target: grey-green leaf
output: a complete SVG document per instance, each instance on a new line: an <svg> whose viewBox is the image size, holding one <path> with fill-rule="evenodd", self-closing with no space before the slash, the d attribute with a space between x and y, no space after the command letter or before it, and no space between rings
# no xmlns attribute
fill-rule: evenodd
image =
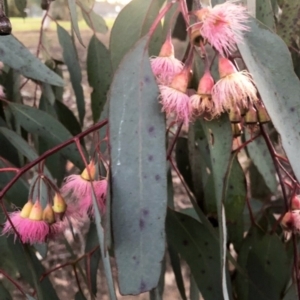
<svg viewBox="0 0 300 300"><path fill-rule="evenodd" d="M38 155L35 151L23 138L13 131L9 129L4 127L0 127L0 133L4 135L11 144L23 155L30 161L32 161L39 157ZM44 168L44 170L46 174L49 178L53 178L52 177L50 173L47 169L48 168Z"/></svg>
<svg viewBox="0 0 300 300"><path fill-rule="evenodd" d="M215 192L217 204L219 227L220 244L221 244L220 250L222 271L222 283L224 298L231 299L230 292L231 287L228 279L226 255L227 251L227 231L225 213L224 205L225 185L228 178L228 170L231 159L232 135L231 125L226 114L223 114L219 119L208 122L203 121L202 124L206 137L209 142L209 147L210 151Z"/></svg>
<svg viewBox="0 0 300 300"><path fill-rule="evenodd" d="M159 0L133 0L122 10L115 21L111 32L110 43L110 48L113 68L115 71L124 56L138 40L141 37L146 33L152 24L156 17L162 4L165 1Z"/></svg>
<svg viewBox="0 0 300 300"><path fill-rule="evenodd" d="M252 76L268 112L277 131L281 135L282 144L288 158L292 162L291 166L298 180L300 180L300 169L298 148L300 148L300 132L299 128L300 116L300 105L299 101L300 89L299 80L294 72L291 57L287 47L280 37L261 26L258 25L255 20L251 20L250 25L251 31L245 33L244 42L238 44L242 57L246 65Z"/></svg>
<svg viewBox="0 0 300 300"><path fill-rule="evenodd" d="M276 177L276 170L273 161L266 144L262 136L260 136L247 145L248 152L251 159L260 173L263 177L267 186L273 194L276 194L278 185ZM251 137L248 131L246 131L245 136L248 141Z"/></svg>
<svg viewBox="0 0 300 300"><path fill-rule="evenodd" d="M112 69L109 50L99 41L95 35L91 39L88 47L87 62L87 72L89 85L94 89L91 95L91 100L93 119L95 123L98 120L102 111L107 98L107 93L111 82L112 76Z"/></svg>
<svg viewBox="0 0 300 300"><path fill-rule="evenodd" d="M205 300L206 299L223 300L220 257L219 252L220 245L217 240L213 238L208 230L203 225L193 218L183 214L168 209L166 224L166 229L168 242L180 255L188 264L199 289Z"/></svg>
<svg viewBox="0 0 300 300"><path fill-rule="evenodd" d="M166 211L167 195L166 157L165 144L165 126L164 117L157 99L158 95L158 89L150 65L147 49L148 36L144 36L124 58L119 67L112 82L109 101L110 105L109 119L110 131L112 194L112 212L115 252L118 268L120 290L122 294L137 294L148 291L156 287L160 276L161 264L165 248L164 220ZM128 272L132 273L130 278Z"/></svg>
<svg viewBox="0 0 300 300"><path fill-rule="evenodd" d="M90 28L96 32L98 32L104 34L108 31L108 28L105 21L102 16L98 15L95 11L89 8L84 2L85 1L80 1L81 5L80 4L81 8L82 14L85 21Z"/></svg>
<svg viewBox="0 0 300 300"><path fill-rule="evenodd" d="M74 31L80 43L84 46L80 33L79 27L78 24L78 19L77 12L76 1L74 0L67 0L70 13L72 28Z"/></svg>
<svg viewBox="0 0 300 300"><path fill-rule="evenodd" d="M71 37L68 33L64 28L57 24L57 31L60 45L63 49L63 55L64 61L67 66L70 76L73 89L75 94L80 123L83 124L83 120L85 115L85 104L83 90L81 83L82 79L81 70L78 59L76 49L73 42Z"/></svg>
<svg viewBox="0 0 300 300"><path fill-rule="evenodd" d="M58 121L48 114L42 111L32 107L24 105L12 103L9 103L9 106L21 125L23 127L29 132L40 136L49 142L53 147L71 138L72 136L68 130ZM75 145L71 144L60 151L66 158L71 160L74 164L80 168L84 167L80 155Z"/></svg>
<svg viewBox="0 0 300 300"><path fill-rule="evenodd" d="M56 86L63 86L64 84L63 79L50 69L37 58L22 44L12 35L2 36L1 35L0 44L1 61L5 64L14 69L26 77L33 79Z"/></svg>

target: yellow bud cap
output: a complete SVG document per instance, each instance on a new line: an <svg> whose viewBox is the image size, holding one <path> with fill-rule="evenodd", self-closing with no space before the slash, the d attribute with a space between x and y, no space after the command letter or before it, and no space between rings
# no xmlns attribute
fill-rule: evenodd
<svg viewBox="0 0 300 300"><path fill-rule="evenodd" d="M32 220L41 221L42 219L43 214L43 210L41 205L39 201L36 201L33 206L31 210L29 215L29 219Z"/></svg>
<svg viewBox="0 0 300 300"><path fill-rule="evenodd" d="M81 172L81 176L84 180L88 181L96 179L95 178L96 173L96 169L95 165L93 161L91 161L88 166L88 167L83 170L82 174ZM88 168L89 169L89 172L88 173L88 171L87 169ZM90 171L90 177L89 174Z"/></svg>
<svg viewBox="0 0 300 300"><path fill-rule="evenodd" d="M234 107L236 108L231 109L229 113L229 118L232 124L233 123L240 123L241 121L241 113L239 108L238 107Z"/></svg>
<svg viewBox="0 0 300 300"><path fill-rule="evenodd" d="M20 216L23 218L28 218L30 214L31 210L33 206L33 204L32 200L27 200L29 201L25 204L20 213Z"/></svg>
<svg viewBox="0 0 300 300"><path fill-rule="evenodd" d="M242 128L240 123L233 123L231 124L233 136L235 137L239 137L242 133Z"/></svg>
<svg viewBox="0 0 300 300"><path fill-rule="evenodd" d="M55 221L55 217L54 212L50 204L47 204L47 205L43 212L43 220L50 224L54 223Z"/></svg>
<svg viewBox="0 0 300 300"><path fill-rule="evenodd" d="M53 204L52 208L55 213L64 213L66 211L67 205L65 201L61 195L57 193L56 193L53 199Z"/></svg>

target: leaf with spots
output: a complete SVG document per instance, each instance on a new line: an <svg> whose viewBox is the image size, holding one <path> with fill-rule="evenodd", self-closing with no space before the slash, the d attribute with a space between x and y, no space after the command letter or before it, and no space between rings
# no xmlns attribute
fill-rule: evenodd
<svg viewBox="0 0 300 300"><path fill-rule="evenodd" d="M275 12L273 11L273 7L271 1L272 0L262 0L264 1L259 0L257 1L256 2L256 18L264 24L269 28L274 31L276 30L275 17Z"/></svg>
<svg viewBox="0 0 300 300"><path fill-rule="evenodd" d="M109 48L111 52L111 57L113 69L115 70L124 56L142 36L146 34L156 17L164 1L162 0L134 0L124 7L124 8L119 14L115 21L111 32ZM162 28L160 24L152 38L152 43L150 43L150 55L157 55L162 44Z"/></svg>
<svg viewBox="0 0 300 300"><path fill-rule="evenodd" d="M277 26L277 32L279 36L283 39L288 46L292 46L299 38L300 32L300 22L299 18L300 10L300 3L299 1L291 0L283 0L281 6L282 13L280 16L280 20Z"/></svg>
<svg viewBox="0 0 300 300"><path fill-rule="evenodd" d="M276 194L278 185L276 177L276 170L273 161L263 137L260 136L246 146L250 157L256 167L260 173L263 177L266 184L270 191L274 194ZM246 130L245 135L246 139L248 140L251 138L250 133Z"/></svg>
<svg viewBox="0 0 300 300"><path fill-rule="evenodd" d="M221 246L220 249L223 293L225 299L230 299L230 293L231 287L229 279L228 281L227 262L226 258L227 248L227 231L224 205L226 188L229 173L229 166L233 158L231 155L232 141L232 133L231 124L229 121L227 114L224 114L216 120L208 122L203 121L202 124L204 132L209 143L209 147L211 159L211 165L213 177L218 217L219 229L219 237Z"/></svg>
<svg viewBox="0 0 300 300"><path fill-rule="evenodd" d="M0 43L0 51L1 61L6 65L12 68L24 76L33 79L56 86L63 86L64 84L63 79L50 69L37 58L22 44L12 35L6 36L1 36Z"/></svg>
<svg viewBox="0 0 300 300"><path fill-rule="evenodd" d="M9 106L19 123L24 129L33 134L36 134L46 140L53 147L71 138L72 136L68 130L57 120L53 117L47 113L32 107L20 104L13 103L9 103ZM75 144L72 144L59 151L63 156L71 161L78 167L82 169L83 167L83 163Z"/></svg>
<svg viewBox="0 0 300 300"><path fill-rule="evenodd" d="M112 74L112 69L109 50L99 41L95 35L91 39L88 47L87 62L87 72L89 85L93 88L91 95L91 102L93 118L94 122L98 120L106 102L107 97L107 93L111 82Z"/></svg>
<svg viewBox="0 0 300 300"><path fill-rule="evenodd" d="M181 213L176 212L169 209L167 213L166 226L167 238L168 242L180 255L188 264L199 289L204 299L223 300L222 285L219 249L220 247L219 243L203 225L193 218Z"/></svg>
<svg viewBox="0 0 300 300"><path fill-rule="evenodd" d="M236 157L232 161L229 171L228 176L228 182L226 188L224 205L225 205L227 227L229 239L234 245L236 250L238 250L243 240L244 234L243 217L243 213L245 205L246 193L246 181L244 173L242 168L239 162Z"/></svg>
<svg viewBox="0 0 300 300"><path fill-rule="evenodd" d="M164 255L165 245L164 223L167 203L167 180L165 128L164 116L161 112L161 108L158 102L158 88L151 69L147 48L148 36L144 36L124 58L115 74L111 87L109 98L109 118L111 157L112 203L112 219L114 238L115 253L118 269L119 283L121 294L137 294L148 291L156 287L160 276L161 264ZM127 276L130 271L131 276Z"/></svg>
<svg viewBox="0 0 300 300"><path fill-rule="evenodd" d="M291 57L288 49L280 37L259 25L252 19L250 23L251 30L245 34L243 43L238 44L241 55L247 67L253 78L263 102L270 116L275 128L280 135L283 147L290 162L295 162L291 166L298 180L300 180L300 165L296 163L299 159L298 149L300 148L300 132L299 128L300 120L300 106L299 101L300 89L299 80L294 72Z"/></svg>
<svg viewBox="0 0 300 300"><path fill-rule="evenodd" d="M283 243L276 234L270 235L265 234L255 227L249 232L239 253L238 264L246 270L249 276L248 280L244 277L237 276L237 298L243 300L254 299L258 300L277 299L281 299L286 286L290 277L292 264L291 260Z"/></svg>

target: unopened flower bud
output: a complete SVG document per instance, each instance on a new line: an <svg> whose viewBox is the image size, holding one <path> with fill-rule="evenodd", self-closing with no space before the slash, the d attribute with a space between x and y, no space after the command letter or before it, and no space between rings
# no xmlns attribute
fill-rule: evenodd
<svg viewBox="0 0 300 300"><path fill-rule="evenodd" d="M294 210L300 210L300 195L296 195L292 198L291 203L291 209Z"/></svg>
<svg viewBox="0 0 300 300"><path fill-rule="evenodd" d="M42 207L40 203L40 201L36 201L33 206L30 212L29 217L30 220L41 221L43 216L43 211Z"/></svg>
<svg viewBox="0 0 300 300"><path fill-rule="evenodd" d="M91 161L87 167L88 168L85 168L81 174L81 176L84 180L89 181L93 181L95 178L96 173L96 169L95 165L93 161Z"/></svg>
<svg viewBox="0 0 300 300"><path fill-rule="evenodd" d="M186 93L187 89L190 79L190 70L186 68L184 68L179 74L175 75L170 85L170 87L174 89L183 93Z"/></svg>
<svg viewBox="0 0 300 300"><path fill-rule="evenodd" d="M67 205L65 201L61 195L57 193L55 193L55 195L53 199L53 204L52 208L55 213L64 213L66 211Z"/></svg>
<svg viewBox="0 0 300 300"><path fill-rule="evenodd" d="M248 110L244 118L246 124L256 124L258 122L258 118L256 109L251 105Z"/></svg>
<svg viewBox="0 0 300 300"><path fill-rule="evenodd" d="M219 68L219 72L220 78L222 78L232 74L238 72L236 68L232 62L228 59L224 57L219 56L219 65L218 63Z"/></svg>
<svg viewBox="0 0 300 300"><path fill-rule="evenodd" d="M233 136L234 138L235 136L235 138L240 136L242 133L242 127L240 123L232 123L231 125Z"/></svg>
<svg viewBox="0 0 300 300"><path fill-rule="evenodd" d="M166 40L162 46L160 51L159 53L159 57L174 57L174 47L172 41L171 34L168 34Z"/></svg>
<svg viewBox="0 0 300 300"><path fill-rule="evenodd" d="M238 107L234 107L236 108L231 109L229 113L229 118L231 123L240 123L241 121L241 116L240 109Z"/></svg>
<svg viewBox="0 0 300 300"><path fill-rule="evenodd" d="M25 204L20 213L20 216L23 218L28 218L32 209L33 205L33 203L31 199L30 198L26 204Z"/></svg>
<svg viewBox="0 0 300 300"><path fill-rule="evenodd" d="M49 202L43 211L43 220L47 222L48 224L52 224L55 223L55 215L53 210L50 204L49 205Z"/></svg>
<svg viewBox="0 0 300 300"><path fill-rule="evenodd" d="M260 123L266 123L271 121L270 117L268 113L263 104L259 103L256 103L255 105L258 112L258 119Z"/></svg>

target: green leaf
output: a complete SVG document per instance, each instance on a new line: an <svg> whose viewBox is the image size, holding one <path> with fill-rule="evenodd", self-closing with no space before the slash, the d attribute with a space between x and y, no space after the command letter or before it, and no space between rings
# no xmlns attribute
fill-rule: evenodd
<svg viewBox="0 0 300 300"><path fill-rule="evenodd" d="M117 299L114 286L114 281L111 268L109 254L107 250L104 246L104 234L103 229L101 225L101 217L96 198L94 193L92 190L93 208L94 206L95 216L95 220L98 238L101 252L101 257L103 262L105 274L107 281L109 294L111 300L117 300Z"/></svg>
<svg viewBox="0 0 300 300"><path fill-rule="evenodd" d="M198 300L200 299L200 295L199 290L197 286L197 284L195 280L192 275L191 273L190 278L190 300Z"/></svg>
<svg viewBox="0 0 300 300"><path fill-rule="evenodd" d="M98 15L94 10L90 8L82 1L80 1L80 5L82 13L82 15L86 23L93 31L98 32L103 34L107 33L108 29L108 28L105 21L102 16Z"/></svg>
<svg viewBox="0 0 300 300"><path fill-rule="evenodd" d="M93 119L95 123L98 120L102 111L107 98L107 94L111 82L112 74L112 68L110 58L110 54L107 48L99 41L95 35L91 39L88 47L87 62L87 72L89 85L94 89L91 95L91 100Z"/></svg>
<svg viewBox="0 0 300 300"><path fill-rule="evenodd" d="M223 299L220 257L219 252L220 247L217 240L213 238L208 230L200 223L194 219L186 215L168 209L166 223L166 229L168 242L180 255L187 263L191 270L191 272L204 299L224 300Z"/></svg>
<svg viewBox="0 0 300 300"><path fill-rule="evenodd" d="M260 136L246 146L250 157L253 162L260 173L262 175L267 186L273 194L276 194L278 185L276 177L276 170L273 161L263 137ZM250 134L246 130L245 135L247 140L251 138Z"/></svg>
<svg viewBox="0 0 300 300"><path fill-rule="evenodd" d="M237 289L238 299L244 300L249 299L265 300L270 299L281 299L281 295L282 295L291 273L291 263L284 246L276 234L270 235L264 234L257 229L250 231L239 254L238 260L238 264L246 270L252 283L251 285L245 278L242 281L238 274L237 281ZM257 288L253 288L253 283Z"/></svg>
<svg viewBox="0 0 300 300"><path fill-rule="evenodd" d="M168 250L170 258L170 262L175 276L176 283L182 299L185 300L187 300L187 298L185 294L185 291L183 277L181 271L180 258L178 254L175 250L172 245L169 244L168 246Z"/></svg>
<svg viewBox="0 0 300 300"><path fill-rule="evenodd" d="M183 177L186 183L191 191L194 192L193 178L192 175L191 170L191 166L189 160L188 141L187 139L183 137L179 137L177 140L175 148L175 154L176 162L178 169Z"/></svg>
<svg viewBox="0 0 300 300"><path fill-rule="evenodd" d="M15 147L13 147L11 143L1 134L0 135L0 146L1 144L0 151L0 156L4 158L17 167L19 167L21 166L20 161L18 154L19 154ZM0 117L0 126L6 128L7 126L6 122Z"/></svg>
<svg viewBox="0 0 300 300"><path fill-rule="evenodd" d="M66 159L64 159L61 153L55 153L45 159L45 164L50 171L52 175L56 180L56 182L59 186L62 181L64 177L65 171ZM44 111L50 114L57 120L57 116L55 108L53 107L45 96L44 92L43 91L41 98L40 97L39 109ZM48 140L41 137L38 137L37 144L36 142L36 147L37 147L40 155L48 150L52 148L52 144Z"/></svg>
<svg viewBox="0 0 300 300"><path fill-rule="evenodd" d="M4 199L6 199L17 206L17 207L21 207L27 202L28 198L28 186L27 182L23 179L19 178L14 184L7 192L4 197ZM3 189L8 182L13 179L15 173L11 172L0 172L0 189ZM8 166L4 164L2 160L0 160L0 168L4 168Z"/></svg>
<svg viewBox="0 0 300 300"><path fill-rule="evenodd" d="M73 136L77 135L77 134L81 133L81 127L78 121L71 110L63 103L59 101L56 100L54 106L58 119L70 132Z"/></svg>
<svg viewBox="0 0 300 300"><path fill-rule="evenodd" d="M72 85L73 89L75 93L80 123L83 124L83 120L85 115L85 104L83 91L81 83L82 79L81 70L78 60L76 49L74 45L71 37L68 33L64 28L57 24L57 30L59 42L63 50L63 55L64 61L67 66L69 72Z"/></svg>
<svg viewBox="0 0 300 300"><path fill-rule="evenodd" d="M68 0L68 5L70 13L72 28L74 31L80 43L84 46L80 33L78 22L77 9L76 5L76 1L74 0Z"/></svg>
<svg viewBox="0 0 300 300"><path fill-rule="evenodd" d="M222 285L224 297L226 299L230 299L230 282L226 280L227 276L226 268L227 264L226 258L227 248L227 234L224 201L226 182L228 179L228 170L230 162L232 159L231 155L232 139L232 132L230 123L227 115L223 114L219 119L208 122L203 121L202 123L206 137L209 142L209 147L210 151L215 192L217 204L219 228L220 243L221 245L220 249L222 272Z"/></svg>
<svg viewBox="0 0 300 300"><path fill-rule="evenodd" d="M275 14L273 10L273 6L272 5L271 0L266 0L260 1L262 0L256 0L256 18L264 24L269 28L274 31L276 30L275 18Z"/></svg>
<svg viewBox="0 0 300 300"><path fill-rule="evenodd" d="M294 73L290 54L284 42L276 35L259 25L253 20L250 23L251 31L246 33L244 38L244 42L238 44L240 52L245 63L253 78L263 102L268 112L277 131L281 135L282 144L289 161L294 162L298 161L299 155L298 150L300 147L300 132L297 128L300 121L300 110L299 99L300 89L299 80ZM292 163L291 166L298 180L300 180L300 164Z"/></svg>
<svg viewBox="0 0 300 300"><path fill-rule="evenodd" d="M35 255L31 248L26 245L23 246L19 241L14 242L13 236L9 236L7 239L9 247L11 251L16 262L16 264L23 279L27 282L33 287L37 288L37 294L39 299L48 300L59 300L55 290L52 285L48 277L44 277L43 281L39 282L39 279L45 271L44 267L42 265Z"/></svg>
<svg viewBox="0 0 300 300"><path fill-rule="evenodd" d="M197 180L196 185L202 185L204 196L205 211L209 214L215 215L217 211L216 198L212 168L212 164L208 140L205 133L204 128L204 124L202 124L200 120L196 120L193 127L190 128L188 137L189 141L189 145L190 161L193 161L194 166L192 167L193 177L195 177L194 181ZM200 198L201 192L201 187L198 186L199 194L198 198L198 202L204 200Z"/></svg>
<svg viewBox="0 0 300 300"><path fill-rule="evenodd" d="M291 0L284 0L281 6L282 14L280 17L280 21L277 27L278 31L277 32L282 38L288 46L292 46L299 38L300 30L300 24L299 17L300 9L300 5L299 1Z"/></svg>
<svg viewBox="0 0 300 300"><path fill-rule="evenodd" d="M238 161L237 158L234 158L230 167L228 175L228 181L227 185L224 205L225 205L227 227L228 231L229 239L234 245L236 250L238 250L243 240L244 235L243 216L247 191L246 190L246 179L243 170Z"/></svg>
<svg viewBox="0 0 300 300"><path fill-rule="evenodd" d="M101 254L99 249L93 253L91 257L86 259L86 272L88 280L89 286L89 288L96 297L97 291L97 273ZM96 226L94 222L91 222L90 225L89 230L87 234L85 249L85 253L86 253L94 249L99 243L97 236L97 230Z"/></svg>
<svg viewBox="0 0 300 300"><path fill-rule="evenodd" d="M13 113L20 123L27 131L33 134L36 134L49 142L51 145L53 147L63 142L72 137L68 130L60 123L50 115L42 111L32 107L24 105L12 103L9 103L9 107L10 107ZM83 168L83 163L76 147L73 143L59 151L68 159L81 169Z"/></svg>
<svg viewBox="0 0 300 300"><path fill-rule="evenodd" d="M14 37L11 35L6 36L1 36L0 45L1 61L5 64L9 66L17 71L26 77L34 79L43 82L56 86L63 86L64 83L61 77L60 77L46 66L37 58L24 46Z"/></svg>
<svg viewBox="0 0 300 300"><path fill-rule="evenodd" d="M161 269L161 262L164 254L165 244L164 223L167 200L167 188L165 138L165 126L164 117L157 99L158 95L158 88L152 72L147 51L148 36L144 36L124 58L119 67L112 82L109 101L110 105L109 124L110 133L112 194L112 212L115 252L118 268L120 290L122 294L138 294L152 289L157 286ZM129 270L133 276L128 276Z"/></svg>
<svg viewBox="0 0 300 300"><path fill-rule="evenodd" d="M18 134L11 130L4 127L0 127L0 133L5 136L8 141L23 155L30 161L32 161L39 157L38 156L38 155L32 147L21 137ZM52 177L50 173L47 169L48 168L44 168L45 173L49 178L53 178Z"/></svg>
<svg viewBox="0 0 300 300"><path fill-rule="evenodd" d="M111 29L110 43L111 59L113 68L115 71L124 56L141 37L147 33L150 27L157 16L161 6L164 1L160 0L133 0L120 12L117 18L114 23L112 30Z"/></svg>
<svg viewBox="0 0 300 300"><path fill-rule="evenodd" d="M5 287L1 281L0 283L0 299L7 300L12 300L12 297L9 292Z"/></svg>

